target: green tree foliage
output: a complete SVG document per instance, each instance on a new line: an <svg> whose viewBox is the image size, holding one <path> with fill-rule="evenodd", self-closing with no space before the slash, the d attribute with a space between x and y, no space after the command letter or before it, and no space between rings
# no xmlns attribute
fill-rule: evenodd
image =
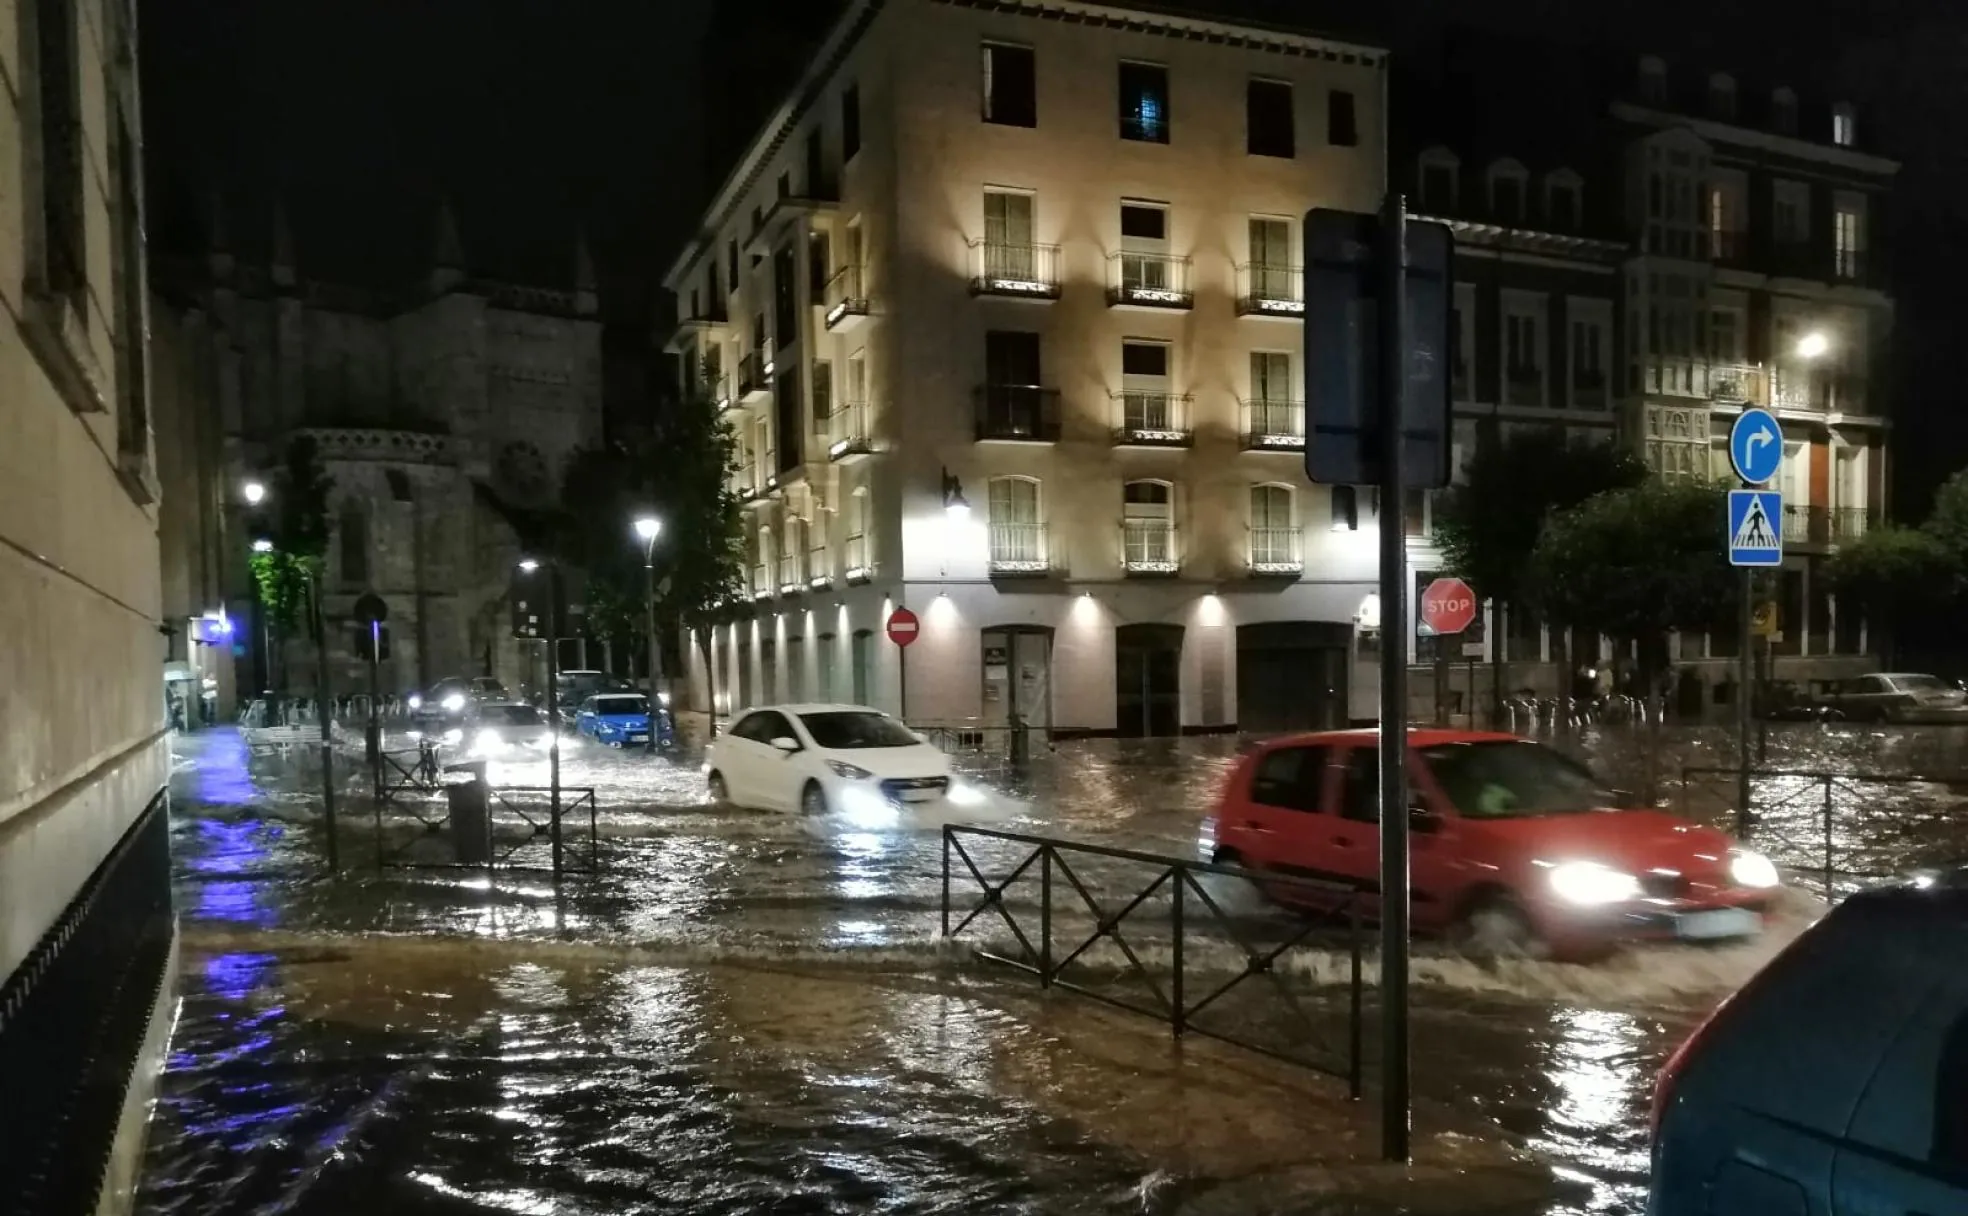
<svg viewBox="0 0 1968 1216"><path fill-rule="evenodd" d="M330 533L328 504L333 482L321 464L315 440L303 435L292 440L284 453L282 467L271 477L265 509L253 520L253 539L271 541L272 552L253 552L250 568L270 626L282 638L294 635L308 609L308 589L324 568Z"/></svg>
<svg viewBox="0 0 1968 1216"><path fill-rule="evenodd" d="M1553 515L1534 549L1528 569L1527 598L1557 625L1589 628L1618 640L1633 643L1647 687L1654 687L1666 664L1668 635L1678 629L1704 629L1736 603L1739 583L1722 546L1727 494L1718 487L1686 482L1650 482L1601 494Z"/></svg>
<svg viewBox="0 0 1968 1216"><path fill-rule="evenodd" d="M1938 490L1928 519L1923 528L1942 548L1952 569L1968 573L1968 469L1954 473Z"/></svg>

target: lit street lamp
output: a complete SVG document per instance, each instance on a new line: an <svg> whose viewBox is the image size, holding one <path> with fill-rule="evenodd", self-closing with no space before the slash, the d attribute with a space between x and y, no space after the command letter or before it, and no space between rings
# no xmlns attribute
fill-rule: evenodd
<svg viewBox="0 0 1968 1216"><path fill-rule="evenodd" d="M661 661L656 619L657 586L653 561L654 546L662 530L661 519L645 513L633 519L633 531L644 543L646 586L646 629L648 696L649 715L647 749L652 754L657 751L661 705L658 689L661 672Z"/></svg>
<svg viewBox="0 0 1968 1216"><path fill-rule="evenodd" d="M263 482L256 480L247 480L241 487L241 496L248 506L259 506L267 496L267 488Z"/></svg>
<svg viewBox="0 0 1968 1216"><path fill-rule="evenodd" d="M1823 331L1814 330L1802 336L1795 345L1795 352L1798 357L1807 360L1814 360L1823 356L1828 352L1830 344L1828 337Z"/></svg>
<svg viewBox="0 0 1968 1216"><path fill-rule="evenodd" d="M942 496L945 512L952 522L961 522L969 517L971 507L963 493L960 479L952 475L945 469L942 474Z"/></svg>

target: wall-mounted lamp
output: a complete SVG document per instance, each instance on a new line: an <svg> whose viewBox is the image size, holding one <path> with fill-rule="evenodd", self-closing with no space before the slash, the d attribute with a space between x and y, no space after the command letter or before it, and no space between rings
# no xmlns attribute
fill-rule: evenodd
<svg viewBox="0 0 1968 1216"><path fill-rule="evenodd" d="M948 517L954 521L960 521L968 518L971 508L963 493L960 479L952 475L944 468L941 474L941 490L944 509Z"/></svg>
<svg viewBox="0 0 1968 1216"><path fill-rule="evenodd" d="M267 495L267 488L264 483L258 480L246 480L241 487L241 495L245 503L250 506L258 506L264 501Z"/></svg>

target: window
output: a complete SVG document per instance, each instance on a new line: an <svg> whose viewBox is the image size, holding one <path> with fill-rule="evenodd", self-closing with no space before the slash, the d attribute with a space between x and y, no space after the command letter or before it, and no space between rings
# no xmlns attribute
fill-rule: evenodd
<svg viewBox="0 0 1968 1216"><path fill-rule="evenodd" d="M1132 570L1173 571L1176 563L1171 484L1162 481L1142 480L1125 483L1123 498L1123 554L1125 567Z"/></svg>
<svg viewBox="0 0 1968 1216"><path fill-rule="evenodd" d="M1709 351L1717 363L1731 365L1744 363L1746 359L1744 344L1744 324L1740 310L1728 307L1716 307L1709 311Z"/></svg>
<svg viewBox="0 0 1968 1216"><path fill-rule="evenodd" d="M830 360L816 359L812 366L813 384L812 382L813 414L816 421L827 419L833 413L833 385L832 364Z"/></svg>
<svg viewBox="0 0 1968 1216"><path fill-rule="evenodd" d="M1291 355L1287 352L1255 351L1250 356L1251 399L1247 424L1248 433L1255 437L1295 437L1303 435L1303 419L1291 373L1292 365Z"/></svg>
<svg viewBox="0 0 1968 1216"><path fill-rule="evenodd" d="M795 279L795 260L792 248L788 244L775 250L773 262L773 292L774 296L773 335L776 341L775 349L782 348L797 340L797 291Z"/></svg>
<svg viewBox="0 0 1968 1216"><path fill-rule="evenodd" d="M1146 432L1170 432L1180 429L1183 421L1176 417L1176 404L1169 392L1169 345L1160 342L1124 341L1122 352L1122 380L1123 429L1131 434Z"/></svg>
<svg viewBox="0 0 1968 1216"><path fill-rule="evenodd" d="M117 370L119 455L148 466L151 445L145 361L145 299L143 231L139 195L140 173L135 137L120 105L113 104L116 208L112 265L113 296L118 312L115 339Z"/></svg>
<svg viewBox="0 0 1968 1216"><path fill-rule="evenodd" d="M992 569L1004 571L1047 569L1046 544L1040 497L1040 482L1030 477L1007 476L994 478L989 483L989 556Z"/></svg>
<svg viewBox="0 0 1968 1216"><path fill-rule="evenodd" d="M1035 56L1032 48L985 42L982 48L982 119L988 123L1029 128L1036 127L1036 89Z"/></svg>
<svg viewBox="0 0 1968 1216"><path fill-rule="evenodd" d="M1040 334L1028 331L988 331L986 335L986 381L992 385L1036 386L1041 383L1040 352Z"/></svg>
<svg viewBox="0 0 1968 1216"><path fill-rule="evenodd" d="M1522 166L1513 160L1504 160L1492 165L1488 173L1489 200L1492 217L1504 223L1520 223L1524 217L1524 189L1526 173Z"/></svg>
<svg viewBox="0 0 1968 1216"><path fill-rule="evenodd" d="M1649 55L1642 58L1639 67L1639 87L1641 99L1650 104L1660 105L1666 101L1666 70L1664 61L1658 57Z"/></svg>
<svg viewBox="0 0 1968 1216"><path fill-rule="evenodd" d="M1148 377L1165 381L1169 373L1169 345L1159 342L1127 341L1123 344L1123 377Z"/></svg>
<svg viewBox="0 0 1968 1216"><path fill-rule="evenodd" d="M338 530L339 565L342 583L352 586L366 586L370 580L367 518L362 506L351 501L342 507Z"/></svg>
<svg viewBox="0 0 1968 1216"><path fill-rule="evenodd" d="M1603 393L1606 386L1607 335L1609 327L1606 318L1598 316L1575 316L1571 322L1570 359L1574 404L1605 405Z"/></svg>
<svg viewBox="0 0 1968 1216"><path fill-rule="evenodd" d="M1166 291L1177 285L1171 283L1171 265L1168 258L1167 225L1167 209L1157 204L1122 202L1120 220L1122 241L1121 268L1121 285L1124 290Z"/></svg>
<svg viewBox="0 0 1968 1216"><path fill-rule="evenodd" d="M988 279L1002 279L1026 282L1035 280L1039 272L1034 237L1035 198L1029 193L1004 190L987 190L984 197L984 276Z"/></svg>
<svg viewBox="0 0 1968 1216"><path fill-rule="evenodd" d="M1422 153L1420 157L1418 184L1420 203L1424 209L1438 213L1451 213L1457 206L1457 179L1459 163L1456 157L1445 149L1435 148Z"/></svg>
<svg viewBox="0 0 1968 1216"><path fill-rule="evenodd" d="M1736 89L1734 79L1725 73L1715 73L1709 79L1709 110L1713 116L1724 121L1733 121L1736 116Z"/></svg>
<svg viewBox="0 0 1968 1216"><path fill-rule="evenodd" d="M1358 136L1355 96L1351 91L1333 89L1328 91L1327 122L1327 141L1330 146L1357 146Z"/></svg>
<svg viewBox="0 0 1968 1216"><path fill-rule="evenodd" d="M740 285L740 261L738 244L735 239L728 242L728 274L731 292L736 292Z"/></svg>
<svg viewBox="0 0 1968 1216"><path fill-rule="evenodd" d="M1250 561L1257 571L1297 566L1297 530L1294 515L1292 490L1285 485L1267 484L1250 487Z"/></svg>
<svg viewBox="0 0 1968 1216"><path fill-rule="evenodd" d="M1293 274L1290 221L1280 218L1253 216L1248 223L1250 274L1250 292L1253 298L1263 300L1290 300L1298 298Z"/></svg>
<svg viewBox="0 0 1968 1216"><path fill-rule="evenodd" d="M1774 129L1782 134L1795 134L1797 130L1797 99L1794 91L1787 87L1780 87L1773 91L1771 99L1771 122Z"/></svg>
<svg viewBox="0 0 1968 1216"><path fill-rule="evenodd" d="M1285 747L1270 751L1258 764L1252 779L1251 800L1261 805L1316 813L1322 809L1323 783L1329 756L1328 749L1317 747Z"/></svg>
<svg viewBox="0 0 1968 1216"><path fill-rule="evenodd" d="M1546 180L1545 210L1548 224L1557 231L1570 232L1579 230L1582 222L1581 192L1583 186L1574 174L1562 171L1551 175Z"/></svg>
<svg viewBox="0 0 1968 1216"><path fill-rule="evenodd" d="M1119 65L1120 138L1133 141L1167 143L1169 139L1168 70L1160 65L1124 62Z"/></svg>
<svg viewBox="0 0 1968 1216"><path fill-rule="evenodd" d="M780 172L777 181L777 197L781 199L792 197L792 180L790 170Z"/></svg>
<svg viewBox="0 0 1968 1216"><path fill-rule="evenodd" d="M808 256L808 274L810 298L817 304L823 300L827 285L832 273L831 240L824 230L815 229L809 233Z"/></svg>
<svg viewBox="0 0 1968 1216"><path fill-rule="evenodd" d="M1356 747L1346 752L1339 803L1340 811L1344 818L1363 823L1378 824L1380 818L1379 795L1379 762L1378 749L1373 747Z"/></svg>
<svg viewBox="0 0 1968 1216"><path fill-rule="evenodd" d="M1841 146L1852 146L1855 141L1855 114L1852 106L1847 103L1839 103L1832 108L1832 142Z"/></svg>
<svg viewBox="0 0 1968 1216"><path fill-rule="evenodd" d="M1718 260L1738 260L1745 255L1743 233L1747 216L1747 177L1741 170L1715 169L1710 177L1705 220L1711 257Z"/></svg>
<svg viewBox="0 0 1968 1216"><path fill-rule="evenodd" d="M1289 159L1295 157L1295 133L1292 86L1288 83L1254 79L1247 83L1247 151L1249 155L1276 157Z"/></svg>
<svg viewBox="0 0 1968 1216"><path fill-rule="evenodd" d="M1839 194L1834 202L1834 238L1835 272L1838 277L1846 279L1858 279L1863 272L1864 231L1865 227L1864 198L1857 195Z"/></svg>
<svg viewBox="0 0 1968 1216"><path fill-rule="evenodd" d="M843 162L850 161L859 151L861 140L861 120L859 90L858 83L849 85L844 89L841 98L842 154Z"/></svg>
<svg viewBox="0 0 1968 1216"><path fill-rule="evenodd" d="M83 209L83 145L77 12L74 0L41 0L30 5L38 36L41 183L40 206L44 242L41 287L49 294L78 303L86 287L87 266Z"/></svg>
<svg viewBox="0 0 1968 1216"><path fill-rule="evenodd" d="M1540 363L1537 336L1537 318L1533 315L1519 313L1506 316L1506 371L1511 380L1534 378Z"/></svg>
<svg viewBox="0 0 1968 1216"><path fill-rule="evenodd" d="M1809 187L1803 182L1779 180L1773 183L1773 237L1777 242L1787 244L1801 244L1809 238Z"/></svg>

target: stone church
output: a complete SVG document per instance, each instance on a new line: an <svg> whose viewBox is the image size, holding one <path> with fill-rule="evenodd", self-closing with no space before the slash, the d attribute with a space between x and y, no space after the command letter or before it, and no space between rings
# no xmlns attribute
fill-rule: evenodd
<svg viewBox="0 0 1968 1216"><path fill-rule="evenodd" d="M534 684L540 658L510 637L506 598L519 548L502 508L540 506L554 497L568 455L602 439L602 338L593 268L583 240L570 241L566 283L550 287L498 281L473 274L449 206L439 205L427 272L401 289L384 291L314 280L299 273L292 234L278 213L264 266L234 256L215 211L208 255L193 262L154 261L152 289L169 316L153 332L153 361L170 391L216 418L217 473L200 492L217 500L238 689L277 687L305 695L315 687L316 654L304 639L269 639L257 612L247 568L250 512L240 495L247 481L270 478L294 435L312 436L333 483L324 594L335 692L367 690L367 663L356 655L353 603L364 591L381 594L389 608L389 651L379 682L384 692L407 693L448 675L496 675L514 688Z"/></svg>

